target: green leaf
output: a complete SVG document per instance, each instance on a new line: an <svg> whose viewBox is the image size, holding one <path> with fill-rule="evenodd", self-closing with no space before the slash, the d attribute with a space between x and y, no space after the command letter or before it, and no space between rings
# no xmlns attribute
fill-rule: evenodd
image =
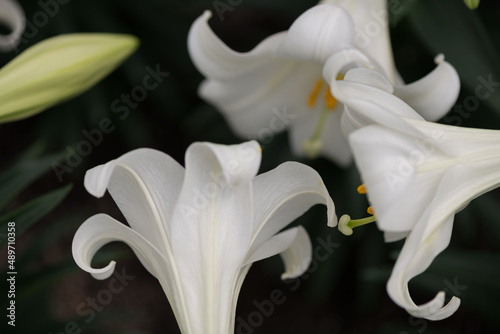
<svg viewBox="0 0 500 334"><path fill-rule="evenodd" d="M69 235L73 235L76 229L87 217L87 213L76 212L72 211L64 214L64 216L54 221L51 221L50 225L45 228L38 231L36 238L32 239L28 248L25 249L21 257L17 259L18 266L23 267L28 267L33 264L39 263L44 254L50 247Z"/></svg>
<svg viewBox="0 0 500 334"><path fill-rule="evenodd" d="M49 170L52 163L60 158L60 154L54 154L36 158L33 157L33 150L29 150L21 159L0 175L0 211L2 211L12 198L16 196L29 185Z"/></svg>
<svg viewBox="0 0 500 334"><path fill-rule="evenodd" d="M476 94L477 86L483 96L489 95L484 99L477 95L478 99L483 101L500 115L500 90L498 86L500 82L500 57L497 53L480 18L475 11L471 11L458 0L419 0L407 17L414 30L431 52L435 54L443 53L447 61L455 67L461 79L463 86L468 90ZM490 82L489 86L484 82Z"/></svg>
<svg viewBox="0 0 500 334"><path fill-rule="evenodd" d="M28 228L48 213L60 203L64 199L73 186L70 184L41 196L35 199L15 210L5 215L0 218L0 231L6 231L8 222L16 222L16 235L19 236Z"/></svg>

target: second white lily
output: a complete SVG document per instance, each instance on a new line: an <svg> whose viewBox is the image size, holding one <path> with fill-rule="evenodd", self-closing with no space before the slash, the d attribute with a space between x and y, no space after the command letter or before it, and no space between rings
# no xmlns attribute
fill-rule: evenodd
<svg viewBox="0 0 500 334"><path fill-rule="evenodd" d="M354 132L349 139L355 158L376 217L378 227L386 233L386 241L393 241L406 237L406 242L397 260L387 285L388 293L394 301L414 316L434 320L444 319L454 313L460 305L460 299L454 297L445 305L445 293L440 291L433 300L423 305L416 306L408 292L408 282L414 277L426 270L436 256L449 245L455 213L464 208L471 200L500 185L500 131L462 128L437 124L405 117L405 121L416 131L410 133L394 128L372 125Z"/></svg>

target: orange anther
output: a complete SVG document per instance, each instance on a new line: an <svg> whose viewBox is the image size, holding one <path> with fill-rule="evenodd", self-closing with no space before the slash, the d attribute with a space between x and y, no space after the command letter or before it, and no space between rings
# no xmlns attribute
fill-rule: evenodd
<svg viewBox="0 0 500 334"><path fill-rule="evenodd" d="M328 109L334 109L337 103L337 101L333 95L331 94L330 87L328 87L325 94L325 99L326 105Z"/></svg>
<svg viewBox="0 0 500 334"><path fill-rule="evenodd" d="M366 194L367 192L364 184L360 185L357 189L358 193L361 194Z"/></svg>
<svg viewBox="0 0 500 334"><path fill-rule="evenodd" d="M311 108L315 107L317 98L320 92L321 88L323 84L323 80L319 79L321 80L318 80L314 88L309 97L308 104L309 107Z"/></svg>
<svg viewBox="0 0 500 334"><path fill-rule="evenodd" d="M373 206L369 206L371 207L368 207L367 211L370 215L374 215L374 213Z"/></svg>

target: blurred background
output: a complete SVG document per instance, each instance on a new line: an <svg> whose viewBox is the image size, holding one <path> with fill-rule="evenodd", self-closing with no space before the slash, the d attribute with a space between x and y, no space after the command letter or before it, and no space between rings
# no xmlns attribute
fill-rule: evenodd
<svg viewBox="0 0 500 334"><path fill-rule="evenodd" d="M95 267L117 259L118 284L110 289L109 280L97 281L74 265L71 254L71 241L76 230L83 221L92 215L103 212L125 221L109 195L97 200L83 188L83 178L87 169L115 158L135 148L150 147L164 151L183 164L185 149L196 140L228 144L243 141L234 135L218 111L196 96L202 78L188 57L186 42L189 26L206 8L215 11L216 6L228 6L222 17L214 15L210 22L212 28L230 46L239 51L248 51L268 35L287 29L298 16L317 2L309 0L284 1L242 0L187 0L183 1L159 0L65 0L20 1L25 11L28 24L18 51L0 55L0 67L28 47L46 38L63 33L82 32L108 32L133 34L141 39L141 47L114 72L87 92L29 119L0 125L0 239L1 277L6 277L6 230L8 221L16 221L18 229L16 248L16 328L8 327L5 315L0 323L0 333L72 333L124 333L129 334L180 333L167 300L156 279L147 273L128 247L119 243L108 245L97 254ZM500 296L500 221L498 212L500 191L492 191L474 201L456 216L451 244L434 262L426 272L411 282L409 290L417 303L428 301L437 291L446 290L448 299L454 295L463 299L459 311L447 320L435 322L412 318L389 299L384 287L403 242L385 244L375 225L357 229L351 238L327 227L324 207L315 207L297 221L309 231L314 247L322 247L328 256L316 259L308 272L300 279L283 282L279 278L283 268L278 257L255 263L245 281L238 301L236 333L329 333L500 333L498 300ZM456 106L441 122L454 125L500 129L500 91L496 86L487 100L475 99L475 89L481 82L479 78L500 82L500 2L483 0L476 11L469 10L461 0L393 0L390 5L403 8L390 18L393 49L398 69L406 82L415 81L434 69L433 57L442 52L462 77L462 90ZM348 212L352 217L363 217L368 204L365 197L355 191L361 180L354 166L344 170L323 159L299 160L318 170L336 204L338 216ZM148 70L158 68L170 74L141 101L117 112L112 103L141 83ZM263 142L262 173L288 160L298 160L289 150L287 134L281 133ZM77 147L106 117L111 121L113 130L103 134L84 156L67 161ZM277 288L282 295L281 302L265 313L259 309ZM0 279L1 309L6 310L7 280ZM68 167L58 170L56 161ZM58 6L47 7L49 2Z"/></svg>

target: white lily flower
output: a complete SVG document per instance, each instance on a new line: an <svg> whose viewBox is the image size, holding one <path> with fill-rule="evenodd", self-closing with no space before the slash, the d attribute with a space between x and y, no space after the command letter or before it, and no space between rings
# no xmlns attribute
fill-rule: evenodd
<svg viewBox="0 0 500 334"><path fill-rule="evenodd" d="M417 131L411 134L404 130L376 125L368 126L353 133L349 139L356 162L373 208L378 227L386 233L386 241L394 241L407 236L406 242L397 260L387 285L387 291L394 301L414 316L434 320L444 319L454 313L460 305L460 299L453 297L444 307L445 293L440 291L433 300L423 305L417 306L412 300L408 290L408 282L414 277L426 270L436 256L448 246L452 231L454 215L468 204L471 200L500 185L500 131L462 128L442 125L406 117L405 121Z"/></svg>
<svg viewBox="0 0 500 334"><path fill-rule="evenodd" d="M364 27L371 14L369 10L387 11L385 1L376 0L367 5L368 1L339 2L345 9L331 3L320 4L306 11L294 22L288 31L275 34L265 39L250 52L238 53L226 46L213 32L207 24L211 14L208 10L192 24L188 39L189 52L195 65L207 78L201 85L199 93L204 99L213 104L220 110L235 132L242 137L259 139L269 129L276 133L289 127L290 143L296 155L323 156L342 166L347 166L351 161L351 152L341 130L342 104L338 102L333 91L328 86L332 81L342 79L345 72L339 71L336 77L324 77L322 69L327 59L341 50L354 48L357 42L356 31ZM376 70L386 77L390 85L395 87L390 90L408 101L417 111L426 110L430 103L426 98L438 96L441 90L455 87L458 95L458 77L452 67L444 62L433 72L414 84L406 85L397 84L386 23L379 34L372 37L369 47L363 48ZM446 97L442 99L443 109L435 108L430 120L440 118L455 102ZM431 102L436 103L434 97Z"/></svg>
<svg viewBox="0 0 500 334"><path fill-rule="evenodd" d="M247 138L258 138L261 130L270 129L276 133L289 128L292 150L298 155L304 155L304 142L312 136L320 123L331 131L317 131L316 138L329 145L321 145L320 154L343 166L348 165L352 159L346 140L340 132L340 108L332 97L322 77L322 66L329 56L342 48L351 47L354 36L354 24L348 13L338 6L325 4L311 8L300 16L287 31L275 34L267 38L251 51L246 53L235 52L225 45L213 32L207 24L211 14L208 10L199 18L193 24L188 37L188 45L191 58L201 73L207 77L200 87L199 94L219 109L237 134ZM331 111L329 117L322 120L323 109Z"/></svg>
<svg viewBox="0 0 500 334"><path fill-rule="evenodd" d="M105 279L111 275L115 266L114 261L101 270L90 267L92 258L98 249L108 242L119 240L131 246L146 269L158 279L170 303L183 334L221 334L234 332L236 300L245 276L253 262L281 253L285 263L283 278L298 277L306 270L311 260L312 250L307 232L300 226L279 232L312 206L321 203L327 206L329 223L335 225L336 219L334 205L319 175L310 167L294 162L284 163L272 171L256 176L261 161L261 152L258 144L254 141L238 145L226 146L207 143L193 143L186 152L186 170L167 155L151 149L139 149L87 172L84 185L91 194L101 198L107 188L127 220L129 227L104 214L98 214L88 219L78 230L73 241L73 255L78 265L98 279Z"/></svg>
<svg viewBox="0 0 500 334"><path fill-rule="evenodd" d="M19 43L23 32L25 28L25 24L26 22L24 12L21 7L16 1L12 0L0 0L0 23L4 25L11 30L10 35L0 35L0 51L5 52L13 50Z"/></svg>

